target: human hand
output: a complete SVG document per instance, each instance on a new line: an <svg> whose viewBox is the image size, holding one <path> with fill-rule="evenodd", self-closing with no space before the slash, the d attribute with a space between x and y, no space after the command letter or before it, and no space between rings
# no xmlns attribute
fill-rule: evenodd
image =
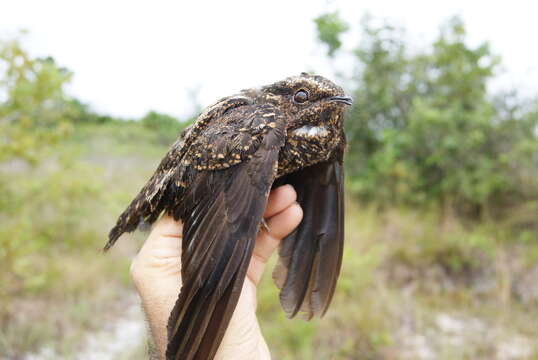
<svg viewBox="0 0 538 360"><path fill-rule="evenodd" d="M258 233L253 253L239 300L217 353L214 359L270 359L270 352L262 335L256 316L256 288L263 274L266 263L281 241L298 226L302 218L302 210L296 200L296 193L291 185L284 185L271 191L264 215L269 230L262 230ZM165 215L157 221L148 238L132 263L130 273L135 286L141 298L143 308L160 358L164 359L167 342L167 322L181 288L181 244L182 224Z"/></svg>

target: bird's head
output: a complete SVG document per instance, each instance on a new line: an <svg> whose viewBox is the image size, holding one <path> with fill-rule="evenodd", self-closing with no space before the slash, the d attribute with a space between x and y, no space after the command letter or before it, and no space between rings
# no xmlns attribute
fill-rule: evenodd
<svg viewBox="0 0 538 360"><path fill-rule="evenodd" d="M322 76L303 73L298 76L293 76L267 86L262 87L257 96L257 101L269 103L276 105L287 115L288 121L287 128L288 136L310 138L327 136L341 133L343 126L343 114L346 106L351 105L352 99L344 93L343 89Z"/></svg>

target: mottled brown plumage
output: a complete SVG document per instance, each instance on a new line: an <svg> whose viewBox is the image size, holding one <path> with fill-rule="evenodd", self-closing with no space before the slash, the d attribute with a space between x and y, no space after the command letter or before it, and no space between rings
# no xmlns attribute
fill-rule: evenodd
<svg viewBox="0 0 538 360"><path fill-rule="evenodd" d="M149 181L119 218L116 225L110 232L106 250L124 233L134 231L141 221L153 223L163 211L183 221L182 288L169 320L167 359L210 359L214 357L239 297L270 189L278 184L290 183L294 186L304 213L303 220L296 230L283 241L279 251L279 261L273 275L280 292L281 303L289 318L301 311L309 320L313 315L322 316L330 304L341 265L343 242L343 174L342 165L345 140L343 129L343 111L351 102L342 89L323 77L304 73L258 89L243 90L239 94L222 99L202 113L193 125L186 129L172 146Z"/></svg>

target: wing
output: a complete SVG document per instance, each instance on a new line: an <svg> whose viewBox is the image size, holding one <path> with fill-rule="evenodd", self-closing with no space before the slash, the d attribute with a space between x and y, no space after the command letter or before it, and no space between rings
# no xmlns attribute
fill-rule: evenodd
<svg viewBox="0 0 538 360"><path fill-rule="evenodd" d="M269 107L252 109L247 106L227 114L228 120L220 126L214 126L200 137L199 143L193 143L189 152L193 157L185 161L194 162L196 171L192 178L181 203L173 212L174 216L183 219L182 289L169 320L168 329L169 342L167 350L167 359L212 359L217 351L234 310L240 294L269 192L276 175L278 153L283 145L285 124L282 117ZM241 125L257 131L241 133Z"/></svg>
<svg viewBox="0 0 538 360"><path fill-rule="evenodd" d="M287 316L294 317L300 310L308 320L314 316L323 316L327 309L332 299L341 266L344 234L344 217L342 156L335 160L314 165L289 175L284 181L294 186L297 193L297 199L304 212L303 219L299 227L284 240L279 250L279 261L273 273L273 277L280 290L280 298L281 304Z"/></svg>
<svg viewBox="0 0 538 360"><path fill-rule="evenodd" d="M163 210L166 204L166 193L171 179L179 163L181 153L183 149L183 139L179 138L172 146L170 150L162 160L155 172L139 193L125 210L119 217L114 227L110 230L109 239L104 248L105 252L111 247L124 232L133 232L142 220L150 224L154 222Z"/></svg>
<svg viewBox="0 0 538 360"><path fill-rule="evenodd" d="M120 216L109 234L109 239L104 248L105 251L112 247L119 237L125 232L133 232L141 221L151 224L156 220L165 208L182 197L185 172L190 165L185 161L190 159L188 151L200 139L200 135L209 128L210 124L216 119L221 119L226 112L250 104L250 98L240 95L221 99L199 116L195 123L183 130L179 138L173 145L161 162L155 172L138 194ZM217 163L215 168L220 168Z"/></svg>

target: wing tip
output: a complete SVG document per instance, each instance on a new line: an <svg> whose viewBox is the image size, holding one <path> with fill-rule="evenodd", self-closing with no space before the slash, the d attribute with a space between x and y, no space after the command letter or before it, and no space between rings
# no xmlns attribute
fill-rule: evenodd
<svg viewBox="0 0 538 360"><path fill-rule="evenodd" d="M109 233L108 237L108 241L103 248L103 252L107 252L116 242L119 238L124 232L121 226L119 225L114 226Z"/></svg>

